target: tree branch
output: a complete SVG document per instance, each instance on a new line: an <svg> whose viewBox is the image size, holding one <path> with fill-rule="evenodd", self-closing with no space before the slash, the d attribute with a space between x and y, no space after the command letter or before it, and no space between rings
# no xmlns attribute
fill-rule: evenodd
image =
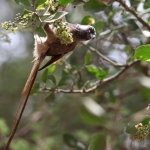
<svg viewBox="0 0 150 150"><path fill-rule="evenodd" d="M116 96L117 98L122 99L126 97L136 93L140 91L140 88L138 86L137 88L131 89L132 90L125 92L127 93L123 93L121 94Z"/></svg>
<svg viewBox="0 0 150 150"><path fill-rule="evenodd" d="M96 81L94 86L90 88L86 89L84 88L79 90L69 89L56 89L46 88L40 90L42 91L49 91L49 92L51 91L59 93L88 93L92 92L97 89L102 87L111 82L115 80L119 77L129 68L139 62L138 60L131 62L127 64L126 65L125 67L121 68L118 72L111 76L102 80L100 80Z"/></svg>
<svg viewBox="0 0 150 150"><path fill-rule="evenodd" d="M127 6L123 1L124 0L113 0L119 2L126 10L127 11L129 12L137 18L139 22L141 22L143 25L144 26L150 31L150 25L140 17L134 9Z"/></svg>

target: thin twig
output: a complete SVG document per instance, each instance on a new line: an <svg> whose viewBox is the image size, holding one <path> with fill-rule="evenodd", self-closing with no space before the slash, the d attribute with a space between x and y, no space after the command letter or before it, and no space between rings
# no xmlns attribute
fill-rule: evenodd
<svg viewBox="0 0 150 150"><path fill-rule="evenodd" d="M146 9L139 13L139 17L140 16L146 15L145 14L150 12L150 8L149 8L147 9Z"/></svg>
<svg viewBox="0 0 150 150"><path fill-rule="evenodd" d="M122 24L117 26L112 27L109 29L105 31L101 32L98 38L99 38L106 35L110 33L114 30L120 29L124 27L125 25L126 24Z"/></svg>
<svg viewBox="0 0 150 150"><path fill-rule="evenodd" d="M97 50L94 48L90 46L85 45L87 44L81 43L83 45L90 50L94 52L104 59L105 60L111 64L116 67L123 67L127 65L125 63L124 65L118 64L107 57L105 56Z"/></svg>
<svg viewBox="0 0 150 150"><path fill-rule="evenodd" d="M127 4L122 1L124 0L113 0L119 2L126 10L127 11L131 13L133 15L139 20L137 21L140 21L143 25L144 26L150 31L150 25L138 15L136 11L131 7L131 8L126 5Z"/></svg>
<svg viewBox="0 0 150 150"><path fill-rule="evenodd" d="M122 37L123 40L125 44L129 46L132 50L132 56L134 53L135 49L130 43L125 33L121 33Z"/></svg>
<svg viewBox="0 0 150 150"><path fill-rule="evenodd" d="M133 94L138 92L140 89L141 88L133 88L135 89L130 89L132 90L125 92L127 93L123 93L119 95L117 95L117 98L122 99L126 97L127 96L129 96Z"/></svg>

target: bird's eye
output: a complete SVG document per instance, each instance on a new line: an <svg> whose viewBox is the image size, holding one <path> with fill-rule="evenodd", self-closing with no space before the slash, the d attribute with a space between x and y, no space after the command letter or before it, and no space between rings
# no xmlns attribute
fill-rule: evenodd
<svg viewBox="0 0 150 150"><path fill-rule="evenodd" d="M92 29L90 27L88 30L89 34L90 33Z"/></svg>

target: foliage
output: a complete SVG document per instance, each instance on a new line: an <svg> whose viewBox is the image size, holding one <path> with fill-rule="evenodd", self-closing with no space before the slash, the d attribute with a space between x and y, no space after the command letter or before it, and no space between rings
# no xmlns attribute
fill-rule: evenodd
<svg viewBox="0 0 150 150"><path fill-rule="evenodd" d="M140 60L149 61L150 61L150 46L148 43L147 45L143 45L137 48L136 48L135 52L134 57Z"/></svg>
<svg viewBox="0 0 150 150"><path fill-rule="evenodd" d="M2 27L5 29L11 31L9 32L14 32L20 28L18 27L26 28L32 25L35 31L40 31L37 29L41 29L42 24L45 23L53 23L54 27L56 27L56 38L57 36L60 40L62 44L68 44L72 42L73 40L72 36L67 27L67 24L61 23L63 22L59 19L61 18L68 13L64 12L66 11L62 12L57 11L58 7L62 7L61 6L63 3L62 1L60 6L60 4L61 3L54 0L30 0L32 1L26 0L27 1L21 0L16 0L17 3L25 6L23 14L17 13L16 16L15 21L13 22L10 21L2 23ZM31 7L33 9L26 9L26 5ZM31 10L34 9L34 11ZM37 26L36 28L34 27ZM69 4L69 1L68 2Z"/></svg>
<svg viewBox="0 0 150 150"><path fill-rule="evenodd" d="M62 20L65 16L68 22L74 22L86 25L89 24L95 27L97 35L96 39L80 44L69 58L67 56L46 68L43 72L39 72L37 80L33 86L31 93L31 103L28 103L27 110L33 112L22 119L22 123L11 145L11 149L16 150L21 148L24 149L51 149L98 150L117 149L115 150L125 149L133 149L133 143L135 141L140 143L134 149L145 150L149 149L149 137L150 126L149 109L150 69L149 65L150 55L149 35L150 27L149 22L150 18L149 9L149 1L130 0L128 4L122 0L106 1L108 0L90 0L88 1L78 0L15 0L14 6L19 5L20 9L19 14L17 8L13 10L15 18L3 21L2 26L8 32L0 31L0 39L1 43L9 41L9 36L10 32L17 33L23 33L23 37L27 37L25 33L29 32L31 37L24 39L27 41L25 49L29 49L30 55L33 48L33 42L29 43L33 37L32 33L44 36L43 27L45 23L53 24L57 29L56 33L63 43L72 42L72 38L66 25ZM24 54L19 58L8 57L6 62L1 63L0 70L0 84L1 106L3 110L0 117L5 119L0 119L0 147L3 147L8 135L10 125L21 90L26 79L32 64L28 65L31 60L31 56L25 57L28 56ZM19 81L18 76L21 77Z"/></svg>

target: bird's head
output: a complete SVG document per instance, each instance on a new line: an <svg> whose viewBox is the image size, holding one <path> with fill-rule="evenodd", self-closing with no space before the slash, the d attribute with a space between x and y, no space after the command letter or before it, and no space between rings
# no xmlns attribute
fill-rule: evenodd
<svg viewBox="0 0 150 150"><path fill-rule="evenodd" d="M88 40L93 39L96 37L96 32L94 27L89 25L83 25L77 24L76 27L77 32L78 36L79 39L80 37L80 40L84 41Z"/></svg>

